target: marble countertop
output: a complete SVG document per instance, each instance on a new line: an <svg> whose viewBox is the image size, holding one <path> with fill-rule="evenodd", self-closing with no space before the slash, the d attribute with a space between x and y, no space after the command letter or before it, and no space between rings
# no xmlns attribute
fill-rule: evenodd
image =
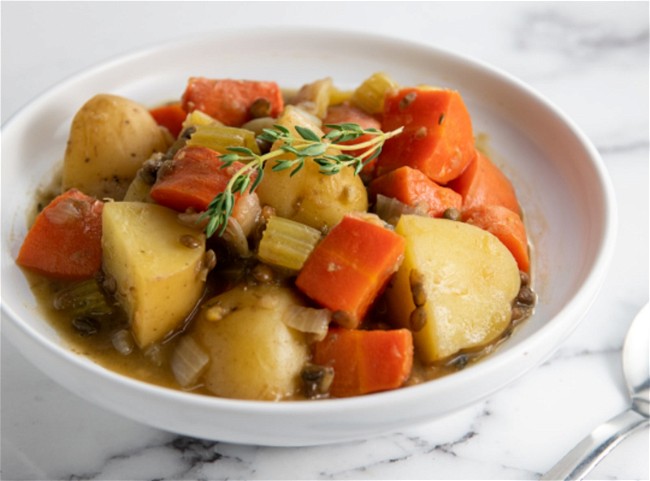
<svg viewBox="0 0 650 481"><path fill-rule="evenodd" d="M602 155L614 185L619 209L619 238L609 274L601 293L580 326L548 361L504 389L481 402L444 419L374 439L331 446L286 449L235 445L200 440L160 431L123 418L81 400L37 371L3 336L1 355L1 478L54 480L299 479L537 479L590 431L628 406L620 359L622 340L634 314L648 301L648 168L649 163L648 86L649 31L647 2L546 2L466 3L408 2L182 3L49 2L41 3L2 2L2 122L51 86L88 67L139 48L220 28L268 24L328 26L371 32L380 32L448 49L499 67L531 85L567 113L589 136ZM649 479L649 434L647 428L623 442L589 475L589 479Z"/></svg>

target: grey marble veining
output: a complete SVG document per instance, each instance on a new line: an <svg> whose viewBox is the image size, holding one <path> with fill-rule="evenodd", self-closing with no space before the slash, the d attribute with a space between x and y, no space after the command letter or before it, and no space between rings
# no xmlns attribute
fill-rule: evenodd
<svg viewBox="0 0 650 481"><path fill-rule="evenodd" d="M275 2L264 2L253 7L234 3L204 5L209 14L193 15L188 7L171 2L151 5L70 4L3 4L2 116L3 122L33 97L68 76L99 61L156 42L215 29L215 18L226 18L230 26L264 22L268 17L281 24L325 25L388 34L449 49L495 65L531 85L569 115L591 139L603 157L615 188L619 209L619 237L612 267L601 294L579 328L570 336L556 354L532 372L487 399L441 420L365 441L309 448L270 448L206 441L155 430L92 406L59 387L31 366L13 346L2 340L2 448L1 479L88 480L324 479L536 479L595 426L623 410L627 403L620 365L620 352L625 332L635 312L648 300L648 73L649 35L647 2L509 2L505 3L385 2L344 2L337 7L319 2L296 3L280 8ZM647 429L625 442L590 475L588 479L649 479ZM23 34L35 25L33 36ZM175 25L171 32L161 25Z"/></svg>
<svg viewBox="0 0 650 481"><path fill-rule="evenodd" d="M614 10L619 7L612 3L612 22L604 23L601 18L593 18L589 15L584 15L586 9L573 5L572 9L558 9L552 5L544 6L523 15L516 30L515 44L518 49L530 52L548 52L563 60L567 64L575 61L587 64L602 65L603 58L616 59L623 64L633 59L639 54L648 53L648 26L640 15L631 24L629 16L623 21L617 22ZM572 67L577 67L573 62Z"/></svg>

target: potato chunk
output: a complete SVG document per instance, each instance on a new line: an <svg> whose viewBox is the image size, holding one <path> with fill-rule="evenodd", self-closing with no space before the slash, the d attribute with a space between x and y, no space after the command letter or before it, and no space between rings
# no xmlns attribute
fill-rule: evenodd
<svg viewBox="0 0 650 481"><path fill-rule="evenodd" d="M291 169L280 171L272 171L276 161L267 162L264 172L264 179L260 184L257 191L261 204L274 207L278 216L300 222L320 230L326 229L336 224L349 212L362 212L367 210L368 202L366 190L360 177L355 175L352 168L345 168L335 175L324 175L319 172L319 166L309 159L305 163L304 168L292 176ZM277 122L291 130L297 125L309 128L319 135L323 135L318 119L299 108L289 105ZM287 159L292 154L287 154Z"/></svg>
<svg viewBox="0 0 650 481"><path fill-rule="evenodd" d="M497 238L488 232L471 225L456 221L409 215L401 216L395 231L406 238L405 259L387 292L387 297L392 318L400 325L414 328L414 339L417 353L423 362L428 363L446 358L463 349L482 346L498 338L509 325L511 318L511 305L520 288L520 279L518 267L511 253ZM423 326L413 326L413 321L425 321ZM421 307L415 315L416 303Z"/></svg>
<svg viewBox="0 0 650 481"><path fill-rule="evenodd" d="M240 286L226 292L204 303L188 334L194 338L210 356L210 362L202 380L209 391L218 396L232 398L262 400L279 400L296 394L300 388L300 373L308 359L308 348L303 334L287 326L282 319L290 308L301 303L293 290L267 285L263 286Z"/></svg>
<svg viewBox="0 0 650 481"><path fill-rule="evenodd" d="M107 197L117 200L122 200L131 182L144 161L150 157L152 153L165 151L171 140L158 125L145 107L129 99L109 94L99 94L88 100L76 114L72 123L64 159L63 174L63 189L76 188L87 194L101 199Z"/></svg>
<svg viewBox="0 0 650 481"><path fill-rule="evenodd" d="M140 347L145 347L160 340L183 323L202 295L205 283L201 275L205 250L205 234L179 223L177 213L165 207L154 204L134 202L110 202L105 204L102 220L103 267L107 275L115 279L117 288L116 297L128 314L135 340Z"/></svg>

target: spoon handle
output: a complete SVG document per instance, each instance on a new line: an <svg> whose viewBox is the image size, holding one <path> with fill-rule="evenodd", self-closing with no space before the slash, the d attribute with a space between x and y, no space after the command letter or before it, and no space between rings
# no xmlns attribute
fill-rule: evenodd
<svg viewBox="0 0 650 481"><path fill-rule="evenodd" d="M650 419L630 408L596 428L593 432L581 441L550 470L539 479L543 481L556 480L581 480L617 445L624 439L638 429L649 423Z"/></svg>

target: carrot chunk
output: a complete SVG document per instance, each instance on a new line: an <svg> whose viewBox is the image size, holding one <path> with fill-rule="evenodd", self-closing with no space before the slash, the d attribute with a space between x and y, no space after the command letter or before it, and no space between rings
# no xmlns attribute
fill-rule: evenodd
<svg viewBox="0 0 650 481"><path fill-rule="evenodd" d="M403 256L405 245L404 239L394 232L379 225L351 215L346 215L314 249L306 261L296 280L297 287L308 296L325 307L335 312L335 318L346 327L354 328L359 325L371 304L385 286L390 277L398 268Z"/></svg>
<svg viewBox="0 0 650 481"><path fill-rule="evenodd" d="M482 205L463 211L463 220L468 223L474 225L494 234L510 251L517 262L519 269L524 272L529 272L530 266L530 262L527 239L527 235L524 223L522 219L518 214L503 206L495 205Z"/></svg>
<svg viewBox="0 0 650 481"><path fill-rule="evenodd" d="M445 184L462 173L475 156L474 140L471 119L460 94L455 90L423 88L405 88L386 96L384 105L383 130L388 131L404 126L404 132L386 142L377 164L377 174L381 175L404 165L420 170L432 180L441 184Z"/></svg>
<svg viewBox="0 0 650 481"><path fill-rule="evenodd" d="M101 268L102 254L101 239L103 202L87 195L76 189L70 189L57 197L38 214L22 245L17 258L17 263L21 266L48 277L69 280L79 280L89 278L96 274Z"/></svg>
<svg viewBox="0 0 650 481"><path fill-rule="evenodd" d="M187 116L187 112L181 106L180 102L173 103L150 109L150 113L158 125L167 128L171 135L175 138L178 136L182 129L182 125Z"/></svg>
<svg viewBox="0 0 650 481"><path fill-rule="evenodd" d="M510 181L496 165L490 160L488 156L477 150L476 157L459 177L449 183L447 186L459 193L463 198L463 210L471 209L483 205L501 205L521 215L520 206L513 186Z"/></svg>
<svg viewBox="0 0 650 481"><path fill-rule="evenodd" d="M385 330L357 330L341 328L331 328L324 340L317 343L314 348L314 362L319 365L330 366L334 369L334 376L330 390L331 395L337 397L345 397L365 394L393 389L401 387L410 375L413 363L413 343L411 331L407 329Z"/></svg>
<svg viewBox="0 0 650 481"><path fill-rule="evenodd" d="M323 129L324 133L328 133L331 129L326 126L334 124L336 125L346 123L353 123L357 124L364 129L381 129L381 122L375 117L356 107L346 104L341 104L332 106L327 109L327 114L323 121ZM373 137L368 133L356 139L340 143L343 145L353 145L368 141ZM364 166L362 173L365 176L371 176L375 170L376 159L373 159ZM358 149L360 150L348 151L349 154L355 156L361 155L366 149Z"/></svg>
<svg viewBox="0 0 650 481"><path fill-rule="evenodd" d="M377 178L369 184L369 192L372 198L379 194L397 199L401 202L410 206L424 205L430 217L441 217L447 209L454 208L460 211L462 204L462 197L453 190L439 185L430 179L420 171L407 166L403 166Z"/></svg>
<svg viewBox="0 0 650 481"><path fill-rule="evenodd" d="M182 106L188 113L196 109L201 111L229 126L240 126L252 118L251 108L257 101L264 116L277 117L284 108L284 102L281 90L276 82L224 79L210 79L202 77L191 77L182 98Z"/></svg>
<svg viewBox="0 0 650 481"><path fill-rule="evenodd" d="M183 212L190 208L200 211L205 211L210 203L217 194L223 191L232 176L243 164L236 162L230 166L224 168L217 152L209 148L198 146L185 146L175 154L170 168L160 173L150 192L151 198L158 203L177 211Z"/></svg>

